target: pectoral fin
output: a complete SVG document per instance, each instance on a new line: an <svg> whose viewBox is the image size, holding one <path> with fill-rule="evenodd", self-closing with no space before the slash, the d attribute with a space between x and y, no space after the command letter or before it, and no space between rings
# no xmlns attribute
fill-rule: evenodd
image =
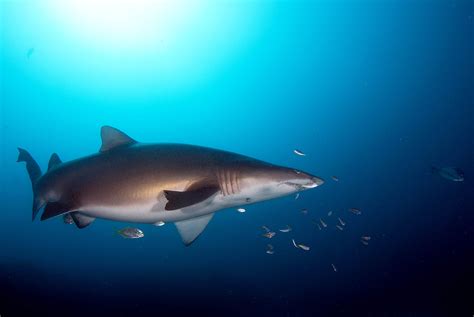
<svg viewBox="0 0 474 317"><path fill-rule="evenodd" d="M48 203L47 203L44 209L43 213L41 217L41 221L60 215L64 214L72 209L67 203L57 202L50 202Z"/></svg>
<svg viewBox="0 0 474 317"><path fill-rule="evenodd" d="M213 216L213 213L206 215L186 220L177 222L175 224L181 237L184 244L188 246L202 233Z"/></svg>
<svg viewBox="0 0 474 317"><path fill-rule="evenodd" d="M175 191L165 190L164 192L165 196L168 201L165 207L165 210L174 210L179 209L196 204L203 201L207 199L216 193L219 189L219 187L213 185L209 186L195 187L190 188L186 191L181 192L179 191Z"/></svg>
<svg viewBox="0 0 474 317"><path fill-rule="evenodd" d="M80 229L87 227L90 224L95 220L95 218L87 216L79 212L72 212L71 215L72 218L77 227Z"/></svg>

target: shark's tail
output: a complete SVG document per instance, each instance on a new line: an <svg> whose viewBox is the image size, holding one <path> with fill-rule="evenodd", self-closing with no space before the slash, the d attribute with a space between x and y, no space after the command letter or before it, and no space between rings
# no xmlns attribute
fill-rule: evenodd
<svg viewBox="0 0 474 317"><path fill-rule="evenodd" d="M17 162L26 162L26 166L32 185L33 192L33 196L32 219L34 220L40 208L44 205L44 201L38 197L37 198L36 191L36 184L42 173L40 167L30 154L24 149L18 148L19 152L19 156L18 157Z"/></svg>

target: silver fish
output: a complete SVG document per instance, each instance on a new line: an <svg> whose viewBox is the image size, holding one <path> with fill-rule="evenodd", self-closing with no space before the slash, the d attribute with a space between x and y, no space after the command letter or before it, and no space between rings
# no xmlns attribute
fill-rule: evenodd
<svg viewBox="0 0 474 317"><path fill-rule="evenodd" d="M276 234L277 233L273 232L269 231L271 232L267 232L263 234L262 235L262 236L270 239L274 237Z"/></svg>
<svg viewBox="0 0 474 317"><path fill-rule="evenodd" d="M454 167L443 167L439 168L433 166L432 169L432 173L435 173L446 179L456 182L463 182L464 180L464 173L460 168Z"/></svg>
<svg viewBox="0 0 474 317"><path fill-rule="evenodd" d="M339 217L338 216L338 220L342 226L345 226L347 224Z"/></svg>
<svg viewBox="0 0 474 317"><path fill-rule="evenodd" d="M302 156L306 156L306 154L301 151L297 149L296 148L293 152L297 155Z"/></svg>
<svg viewBox="0 0 474 317"><path fill-rule="evenodd" d="M280 232L284 232L285 233L289 232L293 229L288 225L287 224L287 228L283 229L279 229Z"/></svg>
<svg viewBox="0 0 474 317"><path fill-rule="evenodd" d="M298 247L306 251L309 251L310 249L311 248L303 244L298 244Z"/></svg>
<svg viewBox="0 0 474 317"><path fill-rule="evenodd" d="M356 215L360 215L361 213L360 209L356 208L349 208L349 211Z"/></svg>
<svg viewBox="0 0 474 317"><path fill-rule="evenodd" d="M327 225L321 218L319 219L321 224L325 229L327 226Z"/></svg>
<svg viewBox="0 0 474 317"><path fill-rule="evenodd" d="M144 232L137 228L127 227L117 231L122 237L130 239L135 239L144 237Z"/></svg>

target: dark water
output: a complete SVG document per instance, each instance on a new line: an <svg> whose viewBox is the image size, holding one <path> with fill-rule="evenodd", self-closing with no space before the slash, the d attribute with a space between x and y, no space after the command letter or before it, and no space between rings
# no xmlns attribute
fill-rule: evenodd
<svg viewBox="0 0 474 317"><path fill-rule="evenodd" d="M0 316L85 316L92 315L137 316L234 316L470 316L474 315L473 230L474 40L473 1L388 1L262 2L252 1L172 3L154 2L115 3L105 2L4 1L0 4L1 38L0 76L1 135ZM303 193L297 201L290 196L249 206L243 215L231 209L219 212L193 246L184 247L173 225L137 225L146 233L143 239L125 240L114 233L127 224L98 220L82 231L57 219L31 222L31 187L24 165L15 163L18 146L28 149L45 170L51 152L56 152L66 161L98 151L100 128L104 124L118 127L140 141L191 143L224 149L308 171L327 179L323 186ZM457 166L465 172L465 182L453 182L431 174L431 166ZM291 233L278 233L271 241L260 236L262 224L274 229L293 226ZM307 253L292 246L291 238L312 247ZM323 218L329 226L320 232L311 221ZM338 215L347 223L343 232L336 229ZM273 256L264 253L268 242L276 247ZM366 247L359 240L362 235L373 237ZM291 152L297 147L308 154L301 158ZM354 206L363 212L357 216L347 210ZM340 182L330 180L336 174Z"/></svg>

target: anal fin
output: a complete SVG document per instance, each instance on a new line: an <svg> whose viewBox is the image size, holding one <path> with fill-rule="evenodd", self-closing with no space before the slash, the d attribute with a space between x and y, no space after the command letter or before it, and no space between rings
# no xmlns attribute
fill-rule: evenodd
<svg viewBox="0 0 474 317"><path fill-rule="evenodd" d="M177 222L175 224L184 244L188 246L197 239L197 238L204 230L209 222L215 214L211 213L206 215Z"/></svg>
<svg viewBox="0 0 474 317"><path fill-rule="evenodd" d="M71 215L72 218L77 227L80 229L84 228L91 224L96 218L88 216L85 215L79 212L72 212Z"/></svg>

